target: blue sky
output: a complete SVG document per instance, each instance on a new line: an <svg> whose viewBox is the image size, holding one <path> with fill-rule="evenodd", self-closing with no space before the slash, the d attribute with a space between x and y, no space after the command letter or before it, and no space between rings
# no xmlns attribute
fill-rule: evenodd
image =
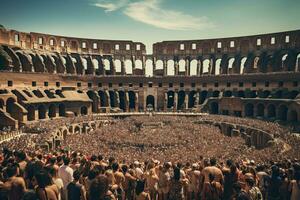
<svg viewBox="0 0 300 200"><path fill-rule="evenodd" d="M239 36L300 29L300 0L186 0L0 0L0 23L8 28L28 32L41 32L45 33L78 37L105 39L121 39L137 41L141 41L147 45L147 53L151 53L152 43L167 40L202 39L209 38Z"/></svg>

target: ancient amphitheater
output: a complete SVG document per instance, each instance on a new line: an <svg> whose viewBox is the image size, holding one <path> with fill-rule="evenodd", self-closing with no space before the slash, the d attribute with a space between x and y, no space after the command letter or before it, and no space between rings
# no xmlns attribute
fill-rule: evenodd
<svg viewBox="0 0 300 200"><path fill-rule="evenodd" d="M241 118L256 118L260 120L277 122L291 127L295 131L299 131L300 111L300 30L249 36L200 40L170 41L157 42L153 46L153 55L148 55L142 42L78 38L37 33L28 33L0 28L0 128L8 127L12 130L40 121L45 122L58 119L80 117L87 120L91 116L110 115L114 116L141 115L150 112L173 115L204 115L204 113ZM237 133L247 132L245 141L258 147L263 147L274 137L265 130L243 124L236 124L228 122L221 124L208 118L199 123L215 124L226 134L233 135ZM93 123L78 122L77 126L64 127L55 135L64 139L63 135L77 130L83 132L87 130L85 126L91 127L100 126L101 122Z"/></svg>

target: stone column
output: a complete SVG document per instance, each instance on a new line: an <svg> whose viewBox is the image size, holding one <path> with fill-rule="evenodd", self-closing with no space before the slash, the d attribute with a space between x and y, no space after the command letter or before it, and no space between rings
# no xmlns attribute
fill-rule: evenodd
<svg viewBox="0 0 300 200"><path fill-rule="evenodd" d="M177 111L178 97L178 92L174 91L174 100L173 107L175 113Z"/></svg>

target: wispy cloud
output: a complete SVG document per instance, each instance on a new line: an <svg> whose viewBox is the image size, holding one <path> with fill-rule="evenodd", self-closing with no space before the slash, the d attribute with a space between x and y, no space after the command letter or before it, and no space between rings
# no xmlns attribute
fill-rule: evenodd
<svg viewBox="0 0 300 200"><path fill-rule="evenodd" d="M95 6L103 8L107 12L115 11L124 7L123 12L124 14L134 20L156 27L171 30L196 30L213 27L213 24L209 21L207 17L204 16L200 17L196 17L182 12L161 7L161 0L142 0L134 2L130 2L126 0L109 1L105 0L98 3L94 4Z"/></svg>
<svg viewBox="0 0 300 200"><path fill-rule="evenodd" d="M106 11L104 12L110 12L115 11L123 7L128 4L128 0L115 0L111 1L107 0L99 0L101 1L97 1L99 2L92 4L97 7L102 8Z"/></svg>

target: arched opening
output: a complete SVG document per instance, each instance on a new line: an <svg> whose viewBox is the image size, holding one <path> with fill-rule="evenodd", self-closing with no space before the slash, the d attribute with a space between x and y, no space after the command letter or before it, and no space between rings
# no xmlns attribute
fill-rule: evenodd
<svg viewBox="0 0 300 200"><path fill-rule="evenodd" d="M220 58L216 60L215 65L215 75L219 75L220 73L220 69L222 58L221 60Z"/></svg>
<svg viewBox="0 0 300 200"><path fill-rule="evenodd" d="M110 61L108 59L104 59L103 62L104 68L107 72L108 71L111 69L110 66Z"/></svg>
<svg viewBox="0 0 300 200"><path fill-rule="evenodd" d="M110 106L112 107L116 107L116 95L115 91L109 91L110 102Z"/></svg>
<svg viewBox="0 0 300 200"><path fill-rule="evenodd" d="M275 92L273 97L276 98L282 99L283 97L283 91L282 90L278 90Z"/></svg>
<svg viewBox="0 0 300 200"><path fill-rule="evenodd" d="M179 72L185 72L186 68L185 70L186 62L186 61L182 59L179 61Z"/></svg>
<svg viewBox="0 0 300 200"><path fill-rule="evenodd" d="M173 91L168 91L167 94L167 108L173 108L174 106L174 100L175 92Z"/></svg>
<svg viewBox="0 0 300 200"><path fill-rule="evenodd" d="M240 67L240 74L243 74L244 72L245 64L247 60L247 57L243 57L241 60Z"/></svg>
<svg viewBox="0 0 300 200"><path fill-rule="evenodd" d="M281 68L284 69L285 67L285 62L288 56L288 54L286 54L282 56L281 63Z"/></svg>
<svg viewBox="0 0 300 200"><path fill-rule="evenodd" d="M31 92L33 92L35 96L39 98L43 98L44 97L42 93L38 90L34 90Z"/></svg>
<svg viewBox="0 0 300 200"><path fill-rule="evenodd" d="M27 113L28 111L27 116L27 120L30 121L34 121L35 119L35 110L34 106L30 105L29 105L27 109Z"/></svg>
<svg viewBox="0 0 300 200"><path fill-rule="evenodd" d="M179 91L178 94L178 99L177 110L183 110L185 107L185 92L183 91Z"/></svg>
<svg viewBox="0 0 300 200"><path fill-rule="evenodd" d="M238 91L237 93L237 97L244 98L245 98L245 92L243 91Z"/></svg>
<svg viewBox="0 0 300 200"><path fill-rule="evenodd" d="M259 92L259 97L262 98L268 98L270 96L271 92L267 90L263 90L265 91Z"/></svg>
<svg viewBox="0 0 300 200"><path fill-rule="evenodd" d="M118 92L119 94L119 108L123 110L124 111L126 111L126 96L124 91L120 91Z"/></svg>
<svg viewBox="0 0 300 200"><path fill-rule="evenodd" d="M103 107L108 107L108 98L105 92L103 91L99 91L98 94L100 98L100 106Z"/></svg>
<svg viewBox="0 0 300 200"><path fill-rule="evenodd" d="M155 99L153 95L148 95L146 99L146 105L148 109L153 109L154 111L155 107Z"/></svg>
<svg viewBox="0 0 300 200"><path fill-rule="evenodd" d="M253 117L254 115L254 108L253 104L249 103L245 105L245 116L248 117Z"/></svg>
<svg viewBox="0 0 300 200"><path fill-rule="evenodd" d="M213 91L212 96L213 97L219 97L220 93L220 91Z"/></svg>
<svg viewBox="0 0 300 200"><path fill-rule="evenodd" d="M12 114L14 112L15 102L16 102L15 99L12 98L8 98L6 102L6 112Z"/></svg>
<svg viewBox="0 0 300 200"><path fill-rule="evenodd" d="M92 58L93 67L94 65L95 69L99 69L99 61L98 60L94 58L93 60Z"/></svg>
<svg viewBox="0 0 300 200"><path fill-rule="evenodd" d="M201 91L200 94L200 98L199 103L202 104L204 103L208 95L208 92L206 91Z"/></svg>
<svg viewBox="0 0 300 200"><path fill-rule="evenodd" d="M81 128L82 127L76 126L75 125L74 132L76 134L82 133L81 132L81 130L80 132Z"/></svg>
<svg viewBox="0 0 300 200"><path fill-rule="evenodd" d="M204 74L208 74L210 69L210 60L209 59L205 59L203 62L203 66L202 73Z"/></svg>
<svg viewBox="0 0 300 200"><path fill-rule="evenodd" d="M235 58L230 58L228 62L228 73L227 71L228 75L230 73L232 73L233 69L233 64L235 60Z"/></svg>
<svg viewBox="0 0 300 200"><path fill-rule="evenodd" d="M117 59L117 60L114 61L115 68L116 72L121 73L122 72L122 68L121 61Z"/></svg>
<svg viewBox="0 0 300 200"><path fill-rule="evenodd" d="M167 75L170 76L174 76L175 74L175 64L174 60L168 60L167 63Z"/></svg>
<svg viewBox="0 0 300 200"><path fill-rule="evenodd" d="M156 63L156 68L154 69L163 69L163 61L161 60L157 60Z"/></svg>
<svg viewBox="0 0 300 200"><path fill-rule="evenodd" d="M138 69L142 69L143 67L142 61L140 60L136 60L135 63L135 68Z"/></svg>
<svg viewBox="0 0 300 200"><path fill-rule="evenodd" d="M193 108L195 106L196 96L197 95L196 91L191 91L189 94L188 104L188 108Z"/></svg>
<svg viewBox="0 0 300 200"><path fill-rule="evenodd" d="M66 114L65 105L61 103L60 105L59 103L59 115L60 117L64 117Z"/></svg>
<svg viewBox="0 0 300 200"><path fill-rule="evenodd" d="M125 60L125 73L128 74L133 74L133 70L132 61L130 60Z"/></svg>
<svg viewBox="0 0 300 200"><path fill-rule="evenodd" d="M289 92L288 95L289 100L290 99L294 99L298 96L299 92L294 90L294 91Z"/></svg>
<svg viewBox="0 0 300 200"><path fill-rule="evenodd" d="M46 117L46 109L44 105L40 105L38 108L38 113L39 119L45 119Z"/></svg>
<svg viewBox="0 0 300 200"><path fill-rule="evenodd" d="M300 71L300 52L297 56L296 63L295 71Z"/></svg>
<svg viewBox="0 0 300 200"><path fill-rule="evenodd" d="M198 66L198 61L195 59L193 59L190 63L190 75L193 76L197 76L198 74L197 70L198 70L197 64Z"/></svg>
<svg viewBox="0 0 300 200"><path fill-rule="evenodd" d="M219 107L217 102L212 102L210 105L210 114L218 114L219 112Z"/></svg>
<svg viewBox="0 0 300 200"><path fill-rule="evenodd" d="M136 104L135 99L135 92L134 91L130 91L128 92L129 98L129 109L132 110L130 109L135 109L135 102Z"/></svg>
<svg viewBox="0 0 300 200"><path fill-rule="evenodd" d="M51 104L49 107L49 111L48 114L49 118L57 117L56 116L56 108L55 104Z"/></svg>
<svg viewBox="0 0 300 200"><path fill-rule="evenodd" d="M149 59L147 60L146 60L145 75L148 76L153 76L153 61Z"/></svg>
<svg viewBox="0 0 300 200"><path fill-rule="evenodd" d="M88 68L88 62L86 58L82 58L81 61L82 59L82 65L85 71L86 72Z"/></svg>
<svg viewBox="0 0 300 200"><path fill-rule="evenodd" d="M256 98L257 97L257 93L254 89L253 91L248 91L245 93L245 97L248 98Z"/></svg>
<svg viewBox="0 0 300 200"><path fill-rule="evenodd" d="M278 116L279 120L286 121L287 119L287 115L288 109L286 105L280 105L278 109Z"/></svg>
<svg viewBox="0 0 300 200"><path fill-rule="evenodd" d="M269 106L268 104L267 111L267 117L271 119L275 119L276 117L276 109L275 105L271 104Z"/></svg>
<svg viewBox="0 0 300 200"><path fill-rule="evenodd" d="M86 106L82 106L81 109L80 113L82 114L80 115L84 115L83 116L88 114L88 110Z"/></svg>
<svg viewBox="0 0 300 200"><path fill-rule="evenodd" d="M291 122L298 122L298 114L296 110L290 110L288 114L288 120Z"/></svg>
<svg viewBox="0 0 300 200"><path fill-rule="evenodd" d="M257 112L256 116L260 117L264 117L265 106L262 104L258 104L257 107Z"/></svg>
<svg viewBox="0 0 300 200"><path fill-rule="evenodd" d="M226 91L223 93L223 97L232 97L232 91Z"/></svg>
<svg viewBox="0 0 300 200"><path fill-rule="evenodd" d="M1 98L0 100L0 109L3 109L4 107L4 102Z"/></svg>

